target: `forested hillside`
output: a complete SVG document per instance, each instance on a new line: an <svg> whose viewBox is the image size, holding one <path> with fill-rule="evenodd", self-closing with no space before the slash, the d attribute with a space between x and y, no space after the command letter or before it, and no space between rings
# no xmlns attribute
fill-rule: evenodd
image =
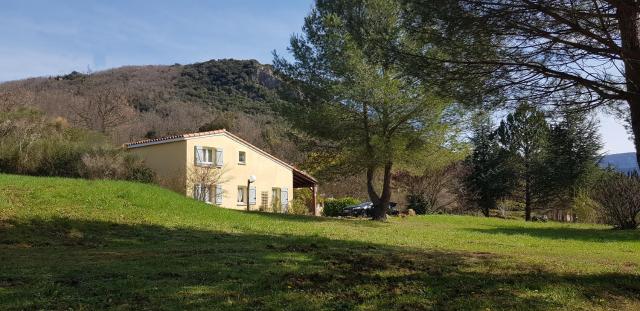
<svg viewBox="0 0 640 311"><path fill-rule="evenodd" d="M62 117L75 126L82 127L104 133L116 144L139 139L217 128L227 128L260 147L293 163L301 162L300 153L293 142L293 135L288 126L273 113L273 106L281 101L277 93L279 81L272 73L270 66L261 64L254 60L237 60L225 59L187 65L155 66L131 66L92 73L73 72L62 76L34 78L0 84L0 109L25 105L44 111L49 117Z"/></svg>
<svg viewBox="0 0 640 311"><path fill-rule="evenodd" d="M43 111L48 118L73 127L89 129L106 135L114 146L130 141L183 133L225 128L272 154L317 175L318 163L324 161L321 156L307 157L307 141L276 113L276 107L285 101L279 96L280 80L274 75L271 66L262 64L254 60L239 60L225 59L185 65L176 64L168 66L129 66L92 73L73 72L62 76L41 77L0 83L0 113L24 106ZM341 186L327 181L331 179L352 180L362 178L343 173L326 176L318 176L323 182L323 194L331 196L366 194L363 183L347 182Z"/></svg>

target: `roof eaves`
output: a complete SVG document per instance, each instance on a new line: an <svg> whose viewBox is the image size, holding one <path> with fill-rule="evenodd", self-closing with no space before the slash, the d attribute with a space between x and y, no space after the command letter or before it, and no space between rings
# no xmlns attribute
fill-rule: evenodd
<svg viewBox="0 0 640 311"><path fill-rule="evenodd" d="M314 183L318 183L317 179L316 179L312 176L304 171L301 170L297 168L293 167L293 170L297 173L304 176L306 178L314 182Z"/></svg>
<svg viewBox="0 0 640 311"><path fill-rule="evenodd" d="M123 145L127 148L133 148L142 147L150 145L160 144L167 143L184 140L191 138L220 134L221 134L227 131L223 129L221 130L216 130L212 131L195 133L191 133L176 135L168 136L159 138L143 140L127 143Z"/></svg>

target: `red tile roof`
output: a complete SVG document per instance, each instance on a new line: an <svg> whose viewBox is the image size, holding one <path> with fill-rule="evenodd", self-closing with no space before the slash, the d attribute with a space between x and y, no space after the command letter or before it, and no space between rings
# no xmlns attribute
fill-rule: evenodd
<svg viewBox="0 0 640 311"><path fill-rule="evenodd" d="M204 132L190 133L161 137L160 138L148 139L132 142L126 143L125 146L128 147L135 145L144 144L167 141L171 140L188 138L208 135L219 134L227 132L224 128L219 130L209 131Z"/></svg>

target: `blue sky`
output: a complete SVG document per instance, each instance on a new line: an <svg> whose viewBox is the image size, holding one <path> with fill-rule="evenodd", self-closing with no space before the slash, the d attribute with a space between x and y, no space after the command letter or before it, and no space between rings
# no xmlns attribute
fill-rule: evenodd
<svg viewBox="0 0 640 311"><path fill-rule="evenodd" d="M127 65L190 63L221 58L254 59L267 64L272 60L271 51L285 52L291 34L300 30L304 17L312 6L314 0L215 0L207 1L185 0L175 1L147 0L119 0L115 1L79 0L51 1L41 0L3 0L0 4L0 81L4 81L31 77L64 74L74 70L86 72L89 68L94 71ZM608 117L602 117L601 124L606 151L611 153L635 151L633 146L620 122Z"/></svg>
<svg viewBox="0 0 640 311"><path fill-rule="evenodd" d="M0 81L4 81L32 76L61 74L74 70L86 71L88 67L97 70L132 64L161 64L188 63L220 58L256 59L262 62L271 62L271 50L285 51L291 33L299 31L304 17L311 7L312 0L266 1L235 0L231 1L150 1L123 1L71 0L67 1L3 0L0 6L0 38L4 41L0 45Z"/></svg>

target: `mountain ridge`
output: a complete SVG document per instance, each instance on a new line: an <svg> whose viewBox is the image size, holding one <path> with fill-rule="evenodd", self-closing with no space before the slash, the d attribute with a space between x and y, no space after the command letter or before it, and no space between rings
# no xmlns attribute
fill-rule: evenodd
<svg viewBox="0 0 640 311"><path fill-rule="evenodd" d="M628 152L622 153L610 154L606 155L600 160L599 165L604 168L611 167L620 172L625 173L630 173L638 170L638 165L635 152Z"/></svg>

